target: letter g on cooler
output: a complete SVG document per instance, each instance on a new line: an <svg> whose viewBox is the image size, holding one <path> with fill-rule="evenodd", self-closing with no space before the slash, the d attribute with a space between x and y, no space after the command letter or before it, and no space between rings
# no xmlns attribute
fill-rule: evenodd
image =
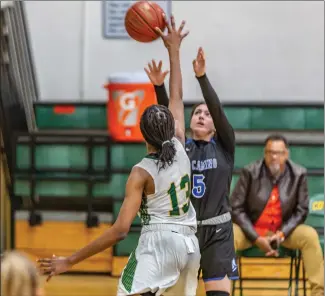
<svg viewBox="0 0 325 296"><path fill-rule="evenodd" d="M125 92L121 94L117 94L117 104L119 104L119 109L118 107L119 112L118 117L119 122L125 126L134 126L138 124L139 112L139 107L141 104L144 98L144 92L142 91L136 91L132 92Z"/></svg>
<svg viewBox="0 0 325 296"><path fill-rule="evenodd" d="M113 140L123 142L143 142L144 140L141 133L139 122L142 114L146 107L156 103L156 98L153 85L148 80L147 76L143 77L135 74L130 74L126 75L122 74L110 79L110 83L104 87L108 90L107 114L108 130L110 135Z"/></svg>

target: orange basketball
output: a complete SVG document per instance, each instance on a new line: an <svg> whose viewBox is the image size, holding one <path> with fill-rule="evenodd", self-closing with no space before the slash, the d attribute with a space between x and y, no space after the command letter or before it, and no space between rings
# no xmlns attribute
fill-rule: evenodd
<svg viewBox="0 0 325 296"><path fill-rule="evenodd" d="M151 42L159 38L159 36L154 29L156 27L160 28L163 32L166 26L163 15L164 11L159 5L154 2L148 1L139 1L132 5L128 10L125 17L125 27L130 37L137 41L142 42Z"/></svg>

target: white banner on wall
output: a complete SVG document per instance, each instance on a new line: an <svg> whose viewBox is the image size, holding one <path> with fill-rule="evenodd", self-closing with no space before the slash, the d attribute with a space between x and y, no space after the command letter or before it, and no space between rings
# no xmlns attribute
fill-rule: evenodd
<svg viewBox="0 0 325 296"><path fill-rule="evenodd" d="M110 0L108 1L102 1L103 3L102 7L103 11L103 34L104 38L108 39L112 38L119 39L126 39L130 38L128 34L125 29L124 23L124 19L127 11L131 5L137 1L131 0L127 1L121 0ZM169 16L171 13L171 1L155 1L165 12Z"/></svg>

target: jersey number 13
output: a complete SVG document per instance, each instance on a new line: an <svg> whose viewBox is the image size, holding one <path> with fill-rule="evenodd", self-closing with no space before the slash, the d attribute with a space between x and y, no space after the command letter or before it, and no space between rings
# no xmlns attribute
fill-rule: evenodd
<svg viewBox="0 0 325 296"><path fill-rule="evenodd" d="M172 183L169 190L168 191L171 200L172 210L168 212L170 216L180 216L180 208L177 196L176 187L174 183ZM188 212L189 208L190 188L190 179L188 175L186 175L182 177L180 184L180 189L182 190L186 190L186 201L182 206L181 208L184 214Z"/></svg>

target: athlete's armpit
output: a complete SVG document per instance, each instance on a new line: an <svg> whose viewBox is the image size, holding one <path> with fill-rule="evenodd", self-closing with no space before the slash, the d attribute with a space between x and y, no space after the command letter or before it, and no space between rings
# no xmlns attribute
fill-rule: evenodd
<svg viewBox="0 0 325 296"><path fill-rule="evenodd" d="M150 176L145 170L139 167L133 167L126 184L125 197L118 216L116 221L113 226L120 233L127 234L130 228L132 223L136 216L140 208L141 203L145 185L147 181Z"/></svg>

